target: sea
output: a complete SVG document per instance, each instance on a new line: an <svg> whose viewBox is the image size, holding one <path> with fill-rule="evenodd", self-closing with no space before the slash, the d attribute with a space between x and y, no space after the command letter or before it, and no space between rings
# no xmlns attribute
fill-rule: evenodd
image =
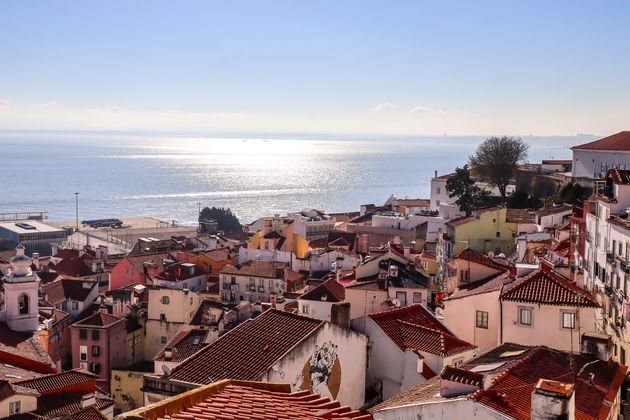
<svg viewBox="0 0 630 420"><path fill-rule="evenodd" d="M295 136L214 136L149 133L0 131L0 169L3 178L0 211L45 210L51 221L75 220L75 192L79 193L79 219L150 217L183 225L195 225L200 207L213 206L230 208L244 224L259 217L316 208L328 212L358 211L361 204L382 204L392 194L400 198L429 198L430 179L435 172L446 174L463 165L484 137L464 137L432 136L414 137L305 135ZM567 137L523 137L530 145L528 161L535 162L545 159L571 159L570 146L594 139L587 134Z"/></svg>

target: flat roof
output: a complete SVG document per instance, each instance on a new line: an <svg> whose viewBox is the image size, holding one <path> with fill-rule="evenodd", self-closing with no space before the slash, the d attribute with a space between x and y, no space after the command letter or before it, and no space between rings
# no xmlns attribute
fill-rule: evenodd
<svg viewBox="0 0 630 420"><path fill-rule="evenodd" d="M31 220L23 221L0 222L0 228L13 232L20 234L35 233L60 232L64 230L37 221ZM28 226L34 227L32 229L26 228Z"/></svg>

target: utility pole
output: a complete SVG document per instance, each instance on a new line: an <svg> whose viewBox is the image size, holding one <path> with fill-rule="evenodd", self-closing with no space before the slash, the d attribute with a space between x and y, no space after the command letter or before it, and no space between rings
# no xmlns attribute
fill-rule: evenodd
<svg viewBox="0 0 630 420"><path fill-rule="evenodd" d="M201 217L200 219L201 213L201 202L198 202L198 231L200 236L201 234Z"/></svg>
<svg viewBox="0 0 630 420"><path fill-rule="evenodd" d="M75 192L75 206L76 224L76 231L79 231L78 211L78 198L79 192Z"/></svg>

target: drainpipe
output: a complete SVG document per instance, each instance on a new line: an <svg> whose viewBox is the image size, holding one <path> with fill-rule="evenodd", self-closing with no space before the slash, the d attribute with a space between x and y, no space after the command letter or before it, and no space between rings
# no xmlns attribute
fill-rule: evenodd
<svg viewBox="0 0 630 420"><path fill-rule="evenodd" d="M504 286L505 285L502 285L499 297L499 302L500 314L499 312L500 319L500 323L499 340L499 344L500 346L503 342L503 318L502 301L500 297L502 293Z"/></svg>

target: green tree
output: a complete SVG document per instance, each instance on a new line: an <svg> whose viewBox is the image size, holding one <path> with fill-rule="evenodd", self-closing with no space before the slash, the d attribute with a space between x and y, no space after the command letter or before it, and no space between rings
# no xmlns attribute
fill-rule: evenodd
<svg viewBox="0 0 630 420"><path fill-rule="evenodd" d="M513 137L504 136L500 137L491 137L485 140L477 149L474 155L469 158L469 164L474 173L480 177L484 181L494 185L498 188L503 200L507 199L506 188L514 175L518 164L524 162L527 158L527 153L529 148L528 144L518 137Z"/></svg>
<svg viewBox="0 0 630 420"><path fill-rule="evenodd" d="M447 179L446 188L450 198L458 197L455 202L459 207L467 216L471 214L473 210L483 206L489 194L488 192L479 188L471 177L468 165L464 165L464 168L456 168L455 173Z"/></svg>
<svg viewBox="0 0 630 420"><path fill-rule="evenodd" d="M242 226L237 217L233 214L229 208L217 207L205 207L201 212L199 218L200 223L207 220L216 220L218 225L218 229L226 233L231 232L240 231L242 230ZM202 223L202 232L206 231L203 224Z"/></svg>
<svg viewBox="0 0 630 420"><path fill-rule="evenodd" d="M533 195L529 195L521 191L517 191L508 197L507 202L507 207L517 209L537 209L543 206L543 202L537 197Z"/></svg>

